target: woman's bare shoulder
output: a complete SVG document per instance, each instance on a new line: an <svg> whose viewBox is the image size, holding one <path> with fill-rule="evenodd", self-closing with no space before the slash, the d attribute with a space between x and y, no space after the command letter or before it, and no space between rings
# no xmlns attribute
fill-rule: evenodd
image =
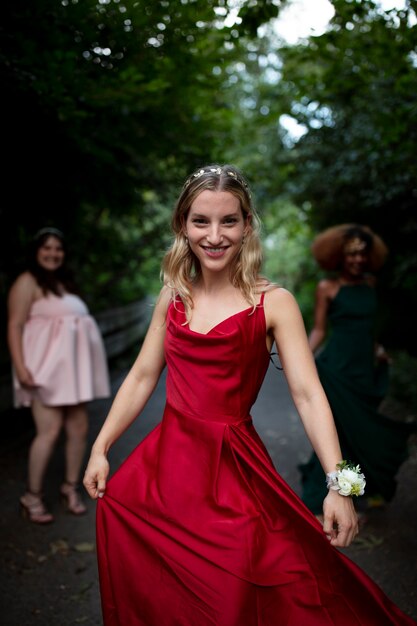
<svg viewBox="0 0 417 626"><path fill-rule="evenodd" d="M338 279L336 278L322 278L317 284L317 289L320 289L324 291L328 290L332 290L339 287L340 283Z"/></svg>
<svg viewBox="0 0 417 626"><path fill-rule="evenodd" d="M37 285L36 280L32 273L28 271L25 271L18 275L14 282L14 285L23 285L27 287L28 286L35 286Z"/></svg>
<svg viewBox="0 0 417 626"><path fill-rule="evenodd" d="M28 270L18 275L14 282L11 286L10 290L10 294L15 294L24 293L26 296L30 294L34 298L36 297L39 289L38 285L35 278Z"/></svg>
<svg viewBox="0 0 417 626"><path fill-rule="evenodd" d="M287 289L283 287L276 286L265 293L264 301L264 307L267 330L267 332L275 332L276 329L286 327L294 322L299 322L302 318L300 308L294 295Z"/></svg>
<svg viewBox="0 0 417 626"><path fill-rule="evenodd" d="M292 292L285 288L275 284L276 285L271 284L269 289L265 291L265 297L264 301L265 305L269 308L280 308L288 306L292 308L294 306L298 307L296 299Z"/></svg>
<svg viewBox="0 0 417 626"><path fill-rule="evenodd" d="M169 305L173 300L173 290L167 286L165 284L161 289L156 299L155 304L155 310L159 315L163 315L165 317L168 310Z"/></svg>
<svg viewBox="0 0 417 626"><path fill-rule="evenodd" d="M338 279L334 278L324 278L319 281L316 288L316 295L319 297L324 297L328 299L333 299L339 290L340 288L340 283Z"/></svg>
<svg viewBox="0 0 417 626"><path fill-rule="evenodd" d="M8 307L9 315L12 317L26 318L30 308L33 303L42 296L42 292L33 275L29 272L24 272L18 276L10 289L8 295Z"/></svg>

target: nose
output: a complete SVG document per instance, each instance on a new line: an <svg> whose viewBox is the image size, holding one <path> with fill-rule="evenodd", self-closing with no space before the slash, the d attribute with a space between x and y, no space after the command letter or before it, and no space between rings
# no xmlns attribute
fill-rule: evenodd
<svg viewBox="0 0 417 626"><path fill-rule="evenodd" d="M217 244L222 242L223 236L221 232L220 224L214 223L213 222L210 226L209 232L207 234L207 241L211 244Z"/></svg>

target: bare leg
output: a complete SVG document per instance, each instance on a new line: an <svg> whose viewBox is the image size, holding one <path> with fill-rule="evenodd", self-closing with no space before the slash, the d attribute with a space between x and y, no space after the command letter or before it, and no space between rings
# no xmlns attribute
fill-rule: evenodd
<svg viewBox="0 0 417 626"><path fill-rule="evenodd" d="M86 512L86 508L82 501L77 489L82 464L86 450L88 426L88 414L85 405L66 407L65 420L65 426L67 438L66 443L66 478L65 482L61 487L61 494L65 497L68 511L76 515L80 515Z"/></svg>
<svg viewBox="0 0 417 626"><path fill-rule="evenodd" d="M48 407L41 404L38 400L34 400L32 404L32 412L36 429L36 434L31 444L29 452L28 483L28 490L35 494L40 494L42 491L45 472L59 435L63 422L63 411L61 407Z"/></svg>
<svg viewBox="0 0 417 626"><path fill-rule="evenodd" d="M73 484L78 483L86 449L87 444L88 422L88 415L86 406L83 404L74 406L66 407L65 414L65 428L67 437L65 450L66 456L66 482Z"/></svg>
<svg viewBox="0 0 417 626"><path fill-rule="evenodd" d="M32 404L32 414L34 419L36 430L36 434L31 444L29 452L28 471L27 491L20 499L22 511L29 520L34 523L43 524L52 522L54 518L46 509L42 499L42 489L45 472L63 423L63 410L58 407L48 407L41 404L38 400L34 400Z"/></svg>

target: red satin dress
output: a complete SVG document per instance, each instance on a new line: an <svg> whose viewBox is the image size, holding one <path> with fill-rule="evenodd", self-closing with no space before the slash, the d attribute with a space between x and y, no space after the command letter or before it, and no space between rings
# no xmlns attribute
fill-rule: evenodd
<svg viewBox="0 0 417 626"><path fill-rule="evenodd" d="M104 626L374 626L411 625L416 623L403 614L361 570L327 541L317 520L278 474L252 423L250 411L263 381L269 362L263 301L257 308L239 312L215 326L206 335L189 330L181 303L171 304L168 311L166 336L167 400L162 422L142 441L108 482L106 493L97 505L97 542Z"/></svg>

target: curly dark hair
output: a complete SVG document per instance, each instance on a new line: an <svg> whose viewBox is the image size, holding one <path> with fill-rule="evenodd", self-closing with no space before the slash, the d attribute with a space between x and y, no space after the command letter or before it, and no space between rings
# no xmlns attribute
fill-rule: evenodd
<svg viewBox="0 0 417 626"><path fill-rule="evenodd" d="M366 244L366 251L368 252L372 249L373 245L373 237L371 233L363 228L359 225L353 225L344 232L343 238L345 243L353 239L359 239Z"/></svg>

